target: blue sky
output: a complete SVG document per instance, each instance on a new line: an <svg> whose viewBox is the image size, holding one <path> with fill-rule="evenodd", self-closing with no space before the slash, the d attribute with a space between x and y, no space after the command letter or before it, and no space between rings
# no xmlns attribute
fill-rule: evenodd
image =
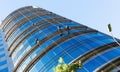
<svg viewBox="0 0 120 72"><path fill-rule="evenodd" d="M0 20L3 20L8 14L12 12L16 9L24 6L30 6L28 5L38 6L42 8L46 9L60 15L68 18L85 25L98 30L105 33L109 34L108 30L107 29L107 24L111 23L111 24L113 28L113 33L116 37L120 38L120 27L119 29L120 25L120 0L1 0L0 3Z"/></svg>

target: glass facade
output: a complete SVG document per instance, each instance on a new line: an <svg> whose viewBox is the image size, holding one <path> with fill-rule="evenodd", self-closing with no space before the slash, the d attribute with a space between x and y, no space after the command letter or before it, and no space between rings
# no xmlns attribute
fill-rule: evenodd
<svg viewBox="0 0 120 72"><path fill-rule="evenodd" d="M11 66L9 62L10 62L10 57L8 57L8 53L6 45L6 42L4 40L3 35L4 37L2 30L0 28L0 72L12 72L13 66L12 67L13 64L14 63L10 63L12 64Z"/></svg>
<svg viewBox="0 0 120 72"><path fill-rule="evenodd" d="M10 53L10 55L9 55L12 59L14 65L13 72L53 72L53 68L58 64L58 60L60 56L61 57L65 60L65 63L71 63L75 61L82 60L83 67L77 72L91 72L99 70L99 69L110 61L118 57L120 57L120 48L110 36L107 35L90 28L81 24L65 18L48 11L41 8L35 8L31 6L30 7L28 6L29 7L24 7L19 9L12 13L3 21L3 25L2 28L5 34L5 38L8 44L8 49ZM113 65L113 66L115 70L110 70L113 71L118 71L120 68L115 68L118 66ZM3 61L5 62L0 63L1 66L3 64L7 61ZM92 55L88 57L89 53L93 54ZM4 54L1 54L0 57L4 56ZM5 50L1 48L0 51L1 51ZM111 44L115 43L114 45Z"/></svg>

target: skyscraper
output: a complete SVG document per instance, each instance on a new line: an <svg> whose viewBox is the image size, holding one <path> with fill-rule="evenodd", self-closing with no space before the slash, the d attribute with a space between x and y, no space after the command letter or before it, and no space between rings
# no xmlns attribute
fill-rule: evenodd
<svg viewBox="0 0 120 72"><path fill-rule="evenodd" d="M102 72L116 71L120 70L120 48L116 43L111 37L96 30L88 27L79 23L75 22L71 20L55 14L51 12L44 9L30 6L28 6L19 9L13 12L9 15L6 18L2 23L2 27L3 31L5 34L5 39L8 45L8 50L10 53L9 55L12 59L14 65L13 72L53 72L53 68L58 64L58 58L60 57L64 58L65 62L65 63L69 63L76 62L81 59L83 65L82 69L78 70L78 72L91 72L95 71L99 72L104 71Z"/></svg>
<svg viewBox="0 0 120 72"><path fill-rule="evenodd" d="M12 72L13 67L13 63L12 63L11 59L8 54L9 54L8 49L7 51L7 46L5 45L7 45L5 41L4 40L4 35L1 29L0 30L0 72Z"/></svg>

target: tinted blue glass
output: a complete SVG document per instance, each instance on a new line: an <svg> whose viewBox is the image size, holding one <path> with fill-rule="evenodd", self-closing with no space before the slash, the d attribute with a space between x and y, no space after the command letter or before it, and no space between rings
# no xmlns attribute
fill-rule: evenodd
<svg viewBox="0 0 120 72"><path fill-rule="evenodd" d="M30 30L26 32L19 37L14 44L14 46L13 44L10 50L14 48L15 46L19 41L19 40L23 39L21 38L25 36L33 30L34 29L30 29ZM62 22L60 23L64 24L65 27L67 25L72 26L79 26L81 25L74 22ZM53 25L58 26L56 24ZM45 23L44 21L43 25ZM12 42L11 39L10 41ZM46 22L46 24L47 24L47 23ZM41 25L41 24L40 23L40 25ZM10 45L10 44L9 43L9 45Z"/></svg>
<svg viewBox="0 0 120 72"><path fill-rule="evenodd" d="M49 18L53 18L57 16L52 16L46 15L48 16L43 16L32 19L31 21L26 23L19 27L19 29L17 29L14 33L13 35L12 33L12 38L11 36L9 40L8 38L8 43L11 44L16 37L22 32L31 26L32 26L33 23L43 20ZM32 23L31 24L31 22L32 22ZM19 33L19 34L18 35L18 33Z"/></svg>
<svg viewBox="0 0 120 72"><path fill-rule="evenodd" d="M5 60L0 62L0 66L5 65L3 64L7 64L7 61Z"/></svg>
<svg viewBox="0 0 120 72"><path fill-rule="evenodd" d="M29 37L28 41L30 45L33 46L35 44L35 41L34 40L35 40L35 38L38 38L39 40L42 40L43 38L52 33L54 32L57 31L57 27L56 26L58 26L59 24L56 24L54 26L49 26L45 28L40 30L40 32L39 31L35 33L33 35ZM28 49L25 47L20 50L19 51L17 54L15 54L16 55L16 57L20 57L18 55L22 55L22 54L18 54L20 53L23 52L23 49L25 51ZM69 24L70 26L73 26L73 23L72 22L64 22L63 24L67 25L66 24ZM16 58L12 60L16 60ZM38 34L38 35L35 35ZM47 35L44 34L47 34ZM41 33L39 34L39 33ZM23 43L25 45L25 44ZM76 26L76 25L75 25ZM45 30L45 31L44 30ZM34 39L33 38L34 38ZM29 48L29 47L28 47ZM16 51L17 52L17 51ZM25 52L24 53L25 53Z"/></svg>
<svg viewBox="0 0 120 72"><path fill-rule="evenodd" d="M53 26L49 26L40 30L40 31L37 31L37 32L33 33L33 35L28 38L27 41L29 43L30 46L34 46L35 45L35 39L38 38L39 40L41 40L44 38L50 33L47 31L52 30L50 31L51 33L52 31L55 32L57 29L56 27ZM23 51L29 50L26 47L23 47L21 50L19 50L19 52L16 51L17 52L17 54L15 54L16 55L16 57L19 57L19 55L21 55ZM42 36L44 34L45 36ZM27 45L23 43L24 45ZM25 52L24 53L25 54ZM44 33L45 33L45 34ZM42 37L41 37L42 36ZM26 42L26 41L25 41ZM16 60L16 59L15 59Z"/></svg>
<svg viewBox="0 0 120 72"><path fill-rule="evenodd" d="M5 56L5 54L2 54L1 53L0 58Z"/></svg>
<svg viewBox="0 0 120 72"><path fill-rule="evenodd" d="M36 36L40 37L40 35L44 34L42 33L40 33L39 31L37 32L28 38L28 41L31 46L33 46L34 43L35 45L35 39L38 37ZM18 54L23 52L23 49L24 51L28 49L26 47L22 47L24 48L18 52L19 53L15 56L18 57L17 55L18 55L20 55ZM51 28L44 28L43 31L44 32L46 32L44 30L49 30ZM27 44L22 43L25 45ZM54 30L55 30L55 29L54 28ZM41 32L42 32L42 31L41 30ZM27 42L26 41L26 43L27 43ZM15 60L16 60L16 59L15 58Z"/></svg>
<svg viewBox="0 0 120 72"><path fill-rule="evenodd" d="M57 37L52 38L44 43L40 48L33 52L33 54L31 54L30 58L27 58L31 60L30 58L32 58L33 59L37 53L39 53L41 51L41 49L45 48L54 42L53 42L56 41L57 39L62 38L60 36L56 36ZM52 29L54 29L55 32L55 28L56 28L57 31L57 27L54 28L54 27L48 26L46 29L49 29L49 27L51 27L52 29L50 29L50 32L52 32ZM48 31L47 33L45 31L42 31L42 32L45 32L45 34L49 35ZM39 35L40 37L39 39L43 39L42 35ZM34 43L33 40L31 40L33 44ZM56 26L57 24L55 24ZM51 40L53 40L52 42ZM28 60L26 60L28 62ZM35 34L32 34L35 35ZM29 41L31 43L30 41ZM45 28L44 28L45 29ZM32 36L31 36L32 37ZM42 38L41 37L42 37ZM42 48L41 48L42 47Z"/></svg>
<svg viewBox="0 0 120 72"><path fill-rule="evenodd" d="M12 36L14 37L12 38L11 39L10 41L9 39L8 44L10 42L9 46L11 43L13 42L11 40L14 40L13 39L14 38L15 40L15 36L13 34ZM52 16L48 16L48 18L52 17ZM20 33L21 32L22 32L20 29L19 35ZM23 29L26 29L26 25L25 28ZM11 49L14 48L13 46ZM43 19L45 18L40 18ZM18 33L17 31L16 34ZM53 16L53 17L54 17L55 16ZM29 24L29 26L30 26L30 25ZM16 37L17 37L18 36L16 36ZM15 47L15 44L14 45Z"/></svg>
<svg viewBox="0 0 120 72"><path fill-rule="evenodd" d="M9 72L8 68L3 68L5 69L0 70L0 72Z"/></svg>
<svg viewBox="0 0 120 72"><path fill-rule="evenodd" d="M67 49L69 48L70 50L66 50L65 48L64 51L66 51L67 52L66 57L70 56L72 58L73 57L73 59L74 59L80 55L91 49L90 47L91 47L91 44L89 44L89 47L88 46L86 47L86 46L83 47L83 46L80 45L80 44L76 46L71 45L73 46L67 47ZM61 51L61 53L57 54L59 57L63 57L67 63L69 60L68 59L66 60L66 58L64 57L65 53L63 53L63 51ZM49 60L48 63L50 64L46 65L46 68L48 68L48 70L51 69L53 65L55 64L50 62ZM40 71L43 71L47 69L43 69L42 67ZM63 55L59 55L60 54L63 53ZM78 48L82 48L82 49L78 49ZM47 56L50 55L48 54ZM57 51L56 53L58 53ZM92 46L92 47L94 47ZM76 53L78 53L76 54ZM71 60L72 61L72 59ZM58 61L56 60L56 61ZM94 43L94 42L93 42ZM96 44L96 43L95 44ZM87 44L86 44L87 45ZM73 48L74 48L74 49ZM75 48L76 48L76 49ZM72 50L71 50L72 49ZM70 50L71 50L71 51ZM55 52L55 51L54 51ZM52 58L53 59L53 58Z"/></svg>
<svg viewBox="0 0 120 72"><path fill-rule="evenodd" d="M12 16L14 18L16 16L16 14L20 14L21 11L24 11L25 9L23 9L12 13L12 15L10 15L4 20L3 24L5 24L10 21L11 18L12 19ZM26 15L27 13L30 13L30 12L27 12ZM31 11L31 12L33 12ZM16 19L15 19L16 20ZM8 27L9 28L9 27ZM7 28L6 29L7 29Z"/></svg>
<svg viewBox="0 0 120 72"><path fill-rule="evenodd" d="M34 28L32 28L21 35L20 36L18 39L15 40L14 45L12 45L10 50L14 48L15 46L22 38L25 37L28 33L32 32L34 30ZM36 27L35 27L36 28Z"/></svg>
<svg viewBox="0 0 120 72"><path fill-rule="evenodd" d="M115 58L120 56L120 48L118 48L120 47L109 50L106 52L104 52L100 54L94 58L91 59L84 63L83 67L85 67L88 71L92 72L93 71L100 66ZM83 70L78 70L81 72ZM85 72L85 71L84 70L84 72Z"/></svg>
<svg viewBox="0 0 120 72"><path fill-rule="evenodd" d="M16 56L13 60L17 60L20 54L21 56L22 52L26 49L24 48L27 48L29 45L27 41L23 44L23 49L22 47L20 51L19 49L19 53L18 51L16 55L15 53ZM16 61L14 61L14 62L15 62Z"/></svg>
<svg viewBox="0 0 120 72"><path fill-rule="evenodd" d="M17 10L8 15L6 19L5 18L5 22L10 19L11 19L11 16L13 16L19 13L20 12L21 12L27 9L31 9L31 7L27 7L19 9L19 11Z"/></svg>
<svg viewBox="0 0 120 72"><path fill-rule="evenodd" d="M32 12L25 13L25 14L20 16L13 21L7 26L5 30L5 35L16 23L27 16L28 16L35 12L36 11L30 11Z"/></svg>
<svg viewBox="0 0 120 72"><path fill-rule="evenodd" d="M0 52L4 51L4 48L0 48Z"/></svg>
<svg viewBox="0 0 120 72"><path fill-rule="evenodd" d="M91 36L90 35L87 36L86 34L86 37L84 35L83 36L80 36L78 38L76 37L75 40L73 39L68 40L66 43L64 43L62 45L60 44L58 47L55 47L54 49L57 49L52 52L52 51L48 52L48 54L46 56L47 56L53 60L55 59L51 57L55 57L56 58L55 61L58 61L56 60L57 58L56 57L58 56L58 59L61 56L65 59L65 61L69 61L67 63L69 63L72 60L72 57L73 57L73 59L77 57L81 54L85 53L86 51L89 51L90 49L95 48L101 45L106 44L106 43L104 43L104 41L103 41L103 43L102 43L102 41L101 42L102 44L97 43L100 42L101 39L109 41L109 36L108 39L105 39L105 37L103 36L100 37L100 36L97 35L96 36L93 34L93 36L95 36L95 37L92 38L91 36L92 36L92 33ZM49 59L45 59L48 60L49 63L47 63L48 65L44 67L47 67L43 71L47 68L47 69L49 68L50 69L52 66L57 63L52 63L51 61L49 61ZM93 40L94 39L96 40L96 42L93 42L88 40ZM107 43L113 42L113 40L110 41L110 42L107 42ZM86 37L91 37L91 38L87 38L87 39L85 39ZM45 64L46 62L44 62L44 60L43 60L43 64ZM82 41L81 42L78 42L76 40ZM39 69L44 69L39 67ZM83 48L83 49L79 49L79 48ZM89 43L86 43L86 42L89 42ZM64 49L61 49L61 48L64 48ZM64 51L66 51L64 54ZM76 52L76 51L79 51L79 52ZM54 54L51 54L51 53L54 53ZM71 60L68 60L68 59L71 59ZM84 45L84 43L86 44ZM82 52L80 52L81 50ZM68 53L66 54L66 52ZM75 53L73 53L74 51ZM56 54L57 56L55 56ZM65 56L64 58L63 56ZM37 66L36 64L35 66ZM48 65L50 65L49 67ZM35 68L34 66L33 68ZM43 58L42 58L41 61ZM100 38L98 39L98 38ZM70 43L70 42L72 42ZM83 43L83 42L85 42ZM72 44L72 43L74 43ZM73 45L75 45L73 46ZM59 46L61 46L59 47ZM75 49L73 50L73 49ZM70 50L72 50L70 51ZM71 52L71 51L73 51ZM55 54L55 53L57 53ZM60 55L60 54L62 54ZM49 55L51 55L49 56ZM81 38L80 38L81 37ZM85 39L85 40L84 39ZM90 42L91 42L91 43ZM78 44L78 45L77 44ZM82 44L83 44L83 45ZM58 49L58 50L57 50ZM77 50L76 50L77 49ZM57 50L57 51L56 50ZM76 54L77 53L77 54ZM68 55L69 54L69 55ZM71 57L70 57L71 56ZM53 65L52 64L53 64ZM41 70L42 71L42 70Z"/></svg>
<svg viewBox="0 0 120 72"><path fill-rule="evenodd" d="M3 42L1 45L0 43L0 46L3 46Z"/></svg>

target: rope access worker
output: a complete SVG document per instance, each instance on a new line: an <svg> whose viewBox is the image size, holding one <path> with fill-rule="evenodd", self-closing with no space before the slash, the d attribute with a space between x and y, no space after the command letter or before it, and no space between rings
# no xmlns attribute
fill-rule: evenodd
<svg viewBox="0 0 120 72"><path fill-rule="evenodd" d="M71 30L70 26L67 25L66 27L66 31L67 31L69 35L70 33L70 28Z"/></svg>
<svg viewBox="0 0 120 72"><path fill-rule="evenodd" d="M58 29L60 33L60 36L64 36L63 35L62 27L60 26L58 26Z"/></svg>

